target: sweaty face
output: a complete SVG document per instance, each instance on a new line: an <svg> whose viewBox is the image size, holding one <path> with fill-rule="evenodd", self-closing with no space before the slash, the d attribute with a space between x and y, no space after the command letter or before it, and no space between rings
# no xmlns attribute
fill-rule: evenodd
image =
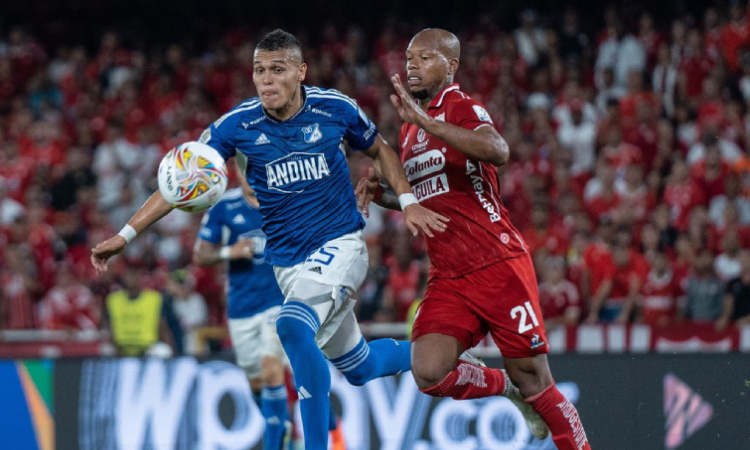
<svg viewBox="0 0 750 450"><path fill-rule="evenodd" d="M301 61L298 53L292 50L283 49L276 51L270 51L256 50L254 57L254 65L253 80L262 104L265 109L271 111L281 111L291 106L292 101L299 91L299 86L304 77L306 66Z"/></svg>
<svg viewBox="0 0 750 450"><path fill-rule="evenodd" d="M411 93L416 99L421 100L430 98L435 96L443 86L448 83L449 62L447 58L440 53L434 46L427 45L418 39L414 39L410 44L406 51L406 61L407 83Z"/></svg>

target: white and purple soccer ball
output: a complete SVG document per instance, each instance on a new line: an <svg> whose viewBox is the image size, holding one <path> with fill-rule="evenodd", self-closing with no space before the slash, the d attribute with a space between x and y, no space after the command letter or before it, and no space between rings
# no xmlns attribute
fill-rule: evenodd
<svg viewBox="0 0 750 450"><path fill-rule="evenodd" d="M228 174L225 161L217 151L208 145L197 142L186 142L170 150L161 161L158 172L158 183L160 191L165 200L177 208L187 212L199 212L204 211L214 205L222 196L227 188L228 180Z"/></svg>

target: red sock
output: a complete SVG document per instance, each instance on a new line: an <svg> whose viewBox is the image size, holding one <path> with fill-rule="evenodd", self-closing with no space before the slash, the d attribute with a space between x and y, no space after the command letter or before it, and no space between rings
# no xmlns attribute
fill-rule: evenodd
<svg viewBox="0 0 750 450"><path fill-rule="evenodd" d="M558 390L554 383L536 395L525 399L547 424L552 435L552 439L559 450L591 450L587 438L576 409Z"/></svg>
<svg viewBox="0 0 750 450"><path fill-rule="evenodd" d="M475 365L459 359L459 365L451 372L437 385L427 389L421 390L426 394L437 397L449 397L459 400L489 397L502 394L505 390L506 383L505 379L505 375L500 369L492 369Z"/></svg>

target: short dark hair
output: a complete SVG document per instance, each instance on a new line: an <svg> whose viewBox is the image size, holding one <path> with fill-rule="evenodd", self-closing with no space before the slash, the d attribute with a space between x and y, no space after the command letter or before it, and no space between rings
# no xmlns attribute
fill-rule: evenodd
<svg viewBox="0 0 750 450"><path fill-rule="evenodd" d="M265 35L256 46L256 50L269 51L275 51L289 49L299 51L300 57L302 56L302 50L300 45L295 36L281 29L276 29Z"/></svg>

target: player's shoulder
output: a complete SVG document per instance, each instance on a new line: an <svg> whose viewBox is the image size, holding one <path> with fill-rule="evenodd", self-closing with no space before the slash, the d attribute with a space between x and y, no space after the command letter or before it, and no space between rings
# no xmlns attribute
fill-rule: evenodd
<svg viewBox="0 0 750 450"><path fill-rule="evenodd" d="M253 97L242 102L223 115L217 120L213 124L216 128L229 126L230 127L234 126L240 122L245 122L255 120L260 120L265 117L262 110L261 103L258 97Z"/></svg>
<svg viewBox="0 0 750 450"><path fill-rule="evenodd" d="M443 98L438 98L438 103L443 110L447 111L449 117L462 117L468 115L475 115L481 121L492 123L490 116L485 106L479 101L473 98L461 90L456 84L448 88L441 94Z"/></svg>
<svg viewBox="0 0 750 450"><path fill-rule="evenodd" d="M314 86L304 86L308 101L308 103L311 107L323 112L327 112L327 110L341 110L358 111L359 109L355 100L335 89L327 89Z"/></svg>
<svg viewBox="0 0 750 450"><path fill-rule="evenodd" d="M473 109L471 108L476 105L483 108L485 107L481 102L475 99L460 89L459 85L452 85L445 89L440 95L437 100L439 106L448 109L456 109L456 107Z"/></svg>

